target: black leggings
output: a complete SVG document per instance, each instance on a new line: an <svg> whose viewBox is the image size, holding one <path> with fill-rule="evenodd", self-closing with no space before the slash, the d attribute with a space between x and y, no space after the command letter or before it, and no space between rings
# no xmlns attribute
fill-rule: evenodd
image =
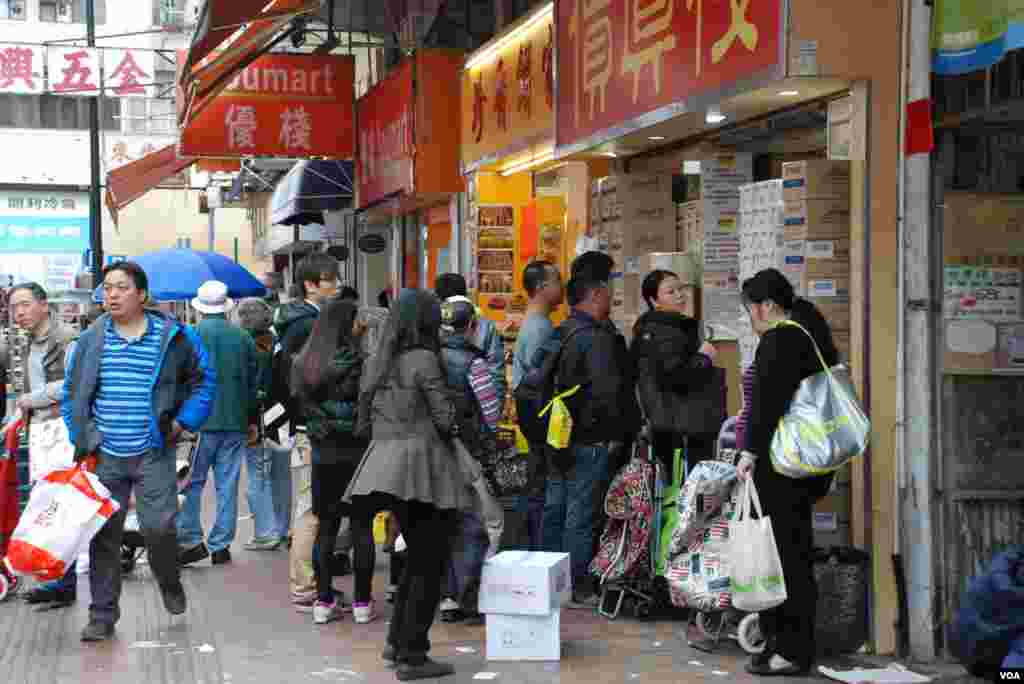
<svg viewBox="0 0 1024 684"><path fill-rule="evenodd" d="M372 583L376 562L376 546L373 539L372 530L373 519L377 512L363 501L361 504L354 504L349 507L350 523L354 550L353 559L354 585L354 603L368 603L372 598Z"/></svg>

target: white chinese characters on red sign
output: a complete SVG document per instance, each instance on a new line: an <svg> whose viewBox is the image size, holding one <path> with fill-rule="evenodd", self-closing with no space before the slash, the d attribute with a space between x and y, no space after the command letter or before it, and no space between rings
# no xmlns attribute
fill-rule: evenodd
<svg viewBox="0 0 1024 684"><path fill-rule="evenodd" d="M95 96L99 93L100 83L100 58L98 49L81 47L49 46L47 53L49 72L49 90L55 94L60 95Z"/></svg>
<svg viewBox="0 0 1024 684"><path fill-rule="evenodd" d="M38 46L10 45L0 44L0 93L21 94L38 94L43 92L45 88L44 70L45 64L45 48Z"/></svg>
<svg viewBox="0 0 1024 684"><path fill-rule="evenodd" d="M112 97L152 97L155 93L154 85L156 69L154 52L147 50L133 50L108 49L103 51L104 77L105 95Z"/></svg>
<svg viewBox="0 0 1024 684"><path fill-rule="evenodd" d="M224 123L226 130L229 150L242 152L256 148L260 123L255 105L230 105L226 111ZM313 133L313 127L311 115L302 105L286 108L281 114L277 123L277 143L287 150L298 152L308 152L312 150L311 137Z"/></svg>

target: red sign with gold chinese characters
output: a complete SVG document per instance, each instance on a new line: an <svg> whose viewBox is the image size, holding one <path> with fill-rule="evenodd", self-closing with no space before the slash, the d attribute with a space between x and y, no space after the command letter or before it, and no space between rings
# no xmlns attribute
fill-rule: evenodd
<svg viewBox="0 0 1024 684"><path fill-rule="evenodd" d="M181 151L182 156L213 157L268 156L299 157L320 156L346 160L355 156L353 94L355 70L353 57L281 54L268 54L257 59L237 76L220 95L185 128L181 135Z"/></svg>
<svg viewBox="0 0 1024 684"><path fill-rule="evenodd" d="M557 64L557 90L556 139L559 152L564 154L603 143L621 134L610 129L633 123L654 124L659 117L649 115L671 105L685 104L689 110L745 90L755 83L784 77L785 0L556 0ZM662 119L674 114L668 109Z"/></svg>

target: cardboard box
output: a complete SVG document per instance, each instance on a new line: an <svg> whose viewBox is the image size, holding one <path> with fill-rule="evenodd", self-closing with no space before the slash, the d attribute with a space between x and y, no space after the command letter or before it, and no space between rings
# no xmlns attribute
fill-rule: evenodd
<svg viewBox="0 0 1024 684"><path fill-rule="evenodd" d="M629 228L623 231L624 247L627 256L639 256L653 252L672 252L676 250L676 206L672 199L672 178L670 174L654 174L650 175L630 174L618 178L619 196L622 200L622 211L623 224Z"/></svg>
<svg viewBox="0 0 1024 684"><path fill-rule="evenodd" d="M667 270L676 273L685 284L696 285L699 268L688 254L681 252L656 252L644 255L640 257L639 267L641 275L644 276L654 270ZM638 289L640 285L639 279L637 285Z"/></svg>
<svg viewBox="0 0 1024 684"><path fill-rule="evenodd" d="M785 201L804 199L850 197L850 163L843 161L813 160L800 161L782 163L782 174L783 194Z"/></svg>
<svg viewBox="0 0 1024 684"><path fill-rule="evenodd" d="M479 612L487 614L522 615L548 615L558 612L562 604L568 601L571 594L571 574L568 553L505 551L486 561L483 567L479 601Z"/></svg>
<svg viewBox="0 0 1024 684"><path fill-rule="evenodd" d="M838 297L834 298L807 298L816 306L828 323L833 332L833 336L838 331L849 331L851 326L851 314L850 301L848 297Z"/></svg>
<svg viewBox="0 0 1024 684"><path fill-rule="evenodd" d="M833 478L833 489L824 497L820 499L814 504L814 513L835 513L838 523L849 523L851 518L851 492L849 483L842 483L838 481L838 477Z"/></svg>
<svg viewBox="0 0 1024 684"><path fill-rule="evenodd" d="M529 615L489 614L486 617L486 657L488 661L559 661L561 656L560 613L556 612L549 615L537 616Z"/></svg>
<svg viewBox="0 0 1024 684"><path fill-rule="evenodd" d="M784 205L784 237L785 241L804 240L823 240L850 237L850 208L848 199L837 199L787 200Z"/></svg>
<svg viewBox="0 0 1024 684"><path fill-rule="evenodd" d="M783 270L796 274L804 281L812 280L850 277L850 240L845 237L831 240L797 240L785 242L781 251Z"/></svg>

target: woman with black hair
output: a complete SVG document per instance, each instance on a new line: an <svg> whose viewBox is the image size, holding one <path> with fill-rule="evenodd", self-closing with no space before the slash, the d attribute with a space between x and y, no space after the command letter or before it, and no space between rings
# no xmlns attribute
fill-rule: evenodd
<svg viewBox="0 0 1024 684"><path fill-rule="evenodd" d="M665 270L654 270L646 276L642 284L642 296L649 308L635 323L631 353L637 376L641 404L647 412L655 402L668 407L681 405L688 393L712 381L711 371L717 352L712 344L702 341L700 322L686 314L690 304L685 286L675 273ZM672 473L674 452L686 441L688 462L691 468L697 462L713 457L714 435L686 429L687 425L679 425L677 430L668 431L660 430L652 434L654 450L668 473ZM656 392L661 397L645 396Z"/></svg>
<svg viewBox="0 0 1024 684"><path fill-rule="evenodd" d="M368 421L372 428L372 441L345 495L357 510L352 518L354 535L365 533L358 528L378 510L389 510L396 516L408 551L382 659L398 666L397 677L401 682L454 674L454 667L427 658L430 647L428 635L440 601L441 578L457 522L456 511L470 508L473 502L450 442L457 433L455 396L448 386L440 354L441 306L436 296L424 290L403 290L393 306L378 351L370 361L359 403L360 432Z"/></svg>
<svg viewBox="0 0 1024 684"><path fill-rule="evenodd" d="M766 676L796 676L809 674L815 658L815 630L817 591L812 562L813 539L812 512L814 502L826 494L831 485L832 475L795 480L779 474L772 467L770 453L772 438L781 418L785 415L800 384L806 378L822 371L822 364L815 349L815 344L829 367L838 363L838 354L827 322L811 302L795 296L793 287L783 274L774 269L765 269L742 284L742 296L754 330L760 337L752 373L751 393L747 398L747 421L740 446L743 452L738 467L740 479L753 477L765 515L770 515L776 543L782 564L788 599L780 606L760 613L760 627L767 640L766 651L753 657L746 669L751 673ZM778 324L788 319L799 323L804 329Z"/></svg>
<svg viewBox="0 0 1024 684"><path fill-rule="evenodd" d="M312 496L313 512L319 523L315 564L318 598L313 607L313 623L324 624L340 618L344 600L334 592L332 565L336 543L343 517L350 514L350 506L341 501L369 442L355 435L359 391L363 365L362 353L353 335L357 309L353 302L331 299L316 322L308 339L292 365L290 386L299 403L312 449ZM353 528L353 539L356 595L353 610L355 623L363 624L373 621L375 615L370 598L375 551L371 534L357 535Z"/></svg>

